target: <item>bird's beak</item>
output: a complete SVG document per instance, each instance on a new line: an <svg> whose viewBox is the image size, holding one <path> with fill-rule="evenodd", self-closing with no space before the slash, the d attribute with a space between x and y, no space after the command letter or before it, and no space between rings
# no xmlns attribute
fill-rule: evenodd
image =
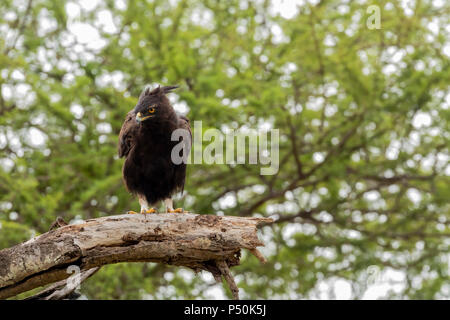
<svg viewBox="0 0 450 320"><path fill-rule="evenodd" d="M136 120L137 122L141 122L149 118L153 117L153 115L149 115L149 116L142 117L142 113L140 112L138 112L136 116Z"/></svg>

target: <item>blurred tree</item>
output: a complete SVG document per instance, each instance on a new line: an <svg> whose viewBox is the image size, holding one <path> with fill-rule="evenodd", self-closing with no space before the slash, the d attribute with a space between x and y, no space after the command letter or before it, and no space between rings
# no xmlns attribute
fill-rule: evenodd
<svg viewBox="0 0 450 320"><path fill-rule="evenodd" d="M297 8L288 1L206 0L104 1L2 0L0 8L0 249L46 231L58 214L68 221L122 213L137 208L137 202L126 193L121 181L121 162L116 155L117 136L125 114L134 106L140 92L146 84L179 84L183 87L171 97L178 110L203 123L203 130L214 127L224 132L249 128L276 128L280 130L280 169L274 176L261 176L259 165L189 165L184 207L199 213L273 216L277 223L261 231L271 244L264 252L270 261L262 267L254 257L245 256L241 266L233 269L244 298L297 298L320 297L319 286L344 278L352 284L352 298L361 298L370 283L371 270L401 271L404 282L386 297L450 298L449 227L449 86L450 80L449 3L442 1L376 1L381 15L380 29L367 28L372 1L299 1ZM105 267L81 287L87 298L123 299L136 298L185 298L210 297L216 288L212 279L196 276L187 270L149 264L125 264Z"/></svg>

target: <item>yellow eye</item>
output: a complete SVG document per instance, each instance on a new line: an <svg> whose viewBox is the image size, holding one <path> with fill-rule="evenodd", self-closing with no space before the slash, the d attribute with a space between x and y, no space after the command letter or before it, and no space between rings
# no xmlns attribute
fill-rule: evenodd
<svg viewBox="0 0 450 320"><path fill-rule="evenodd" d="M154 113L155 112L155 108L151 107L148 109L149 114L150 113Z"/></svg>

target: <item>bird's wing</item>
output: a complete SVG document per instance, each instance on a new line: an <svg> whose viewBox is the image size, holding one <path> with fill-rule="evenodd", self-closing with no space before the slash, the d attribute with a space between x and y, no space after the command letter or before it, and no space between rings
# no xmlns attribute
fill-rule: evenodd
<svg viewBox="0 0 450 320"><path fill-rule="evenodd" d="M186 163L180 163L175 170L175 181L177 181L177 191L182 192L183 192L184 188L186 173ZM179 115L178 118L178 128L187 130L188 131L190 135L187 147L186 149L187 153L189 155L192 144L192 134L189 119L184 116ZM185 142L183 138L183 142Z"/></svg>
<svg viewBox="0 0 450 320"><path fill-rule="evenodd" d="M190 143L189 147L193 146L192 145L192 133L190 125L190 122L188 118L184 116L180 115L177 117L179 118L178 123L178 128L182 128L183 129L188 130L191 140L190 138Z"/></svg>
<svg viewBox="0 0 450 320"><path fill-rule="evenodd" d="M135 120L135 115L131 110L127 115L120 131L119 136L119 140L118 151L119 157L127 156L133 146L135 134L136 134L137 124Z"/></svg>

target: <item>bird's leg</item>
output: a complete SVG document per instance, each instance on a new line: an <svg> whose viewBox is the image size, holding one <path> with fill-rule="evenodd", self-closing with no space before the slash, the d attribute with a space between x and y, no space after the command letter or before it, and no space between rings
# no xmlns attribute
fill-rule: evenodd
<svg viewBox="0 0 450 320"><path fill-rule="evenodd" d="M172 198L166 198L164 201L166 208L166 212L169 213L181 213L185 211L181 208L174 209L173 206L173 202Z"/></svg>
<svg viewBox="0 0 450 320"><path fill-rule="evenodd" d="M139 202L141 206L141 210L140 213L142 214L151 213L155 213L157 212L155 208L150 208L145 196L141 195L138 195ZM138 212L130 211L127 213L131 214L135 214Z"/></svg>
<svg viewBox="0 0 450 320"><path fill-rule="evenodd" d="M138 198L139 198L139 202L141 206L141 212L142 214L149 213L155 213L158 211L154 208L150 208L150 207L145 196L139 195Z"/></svg>

